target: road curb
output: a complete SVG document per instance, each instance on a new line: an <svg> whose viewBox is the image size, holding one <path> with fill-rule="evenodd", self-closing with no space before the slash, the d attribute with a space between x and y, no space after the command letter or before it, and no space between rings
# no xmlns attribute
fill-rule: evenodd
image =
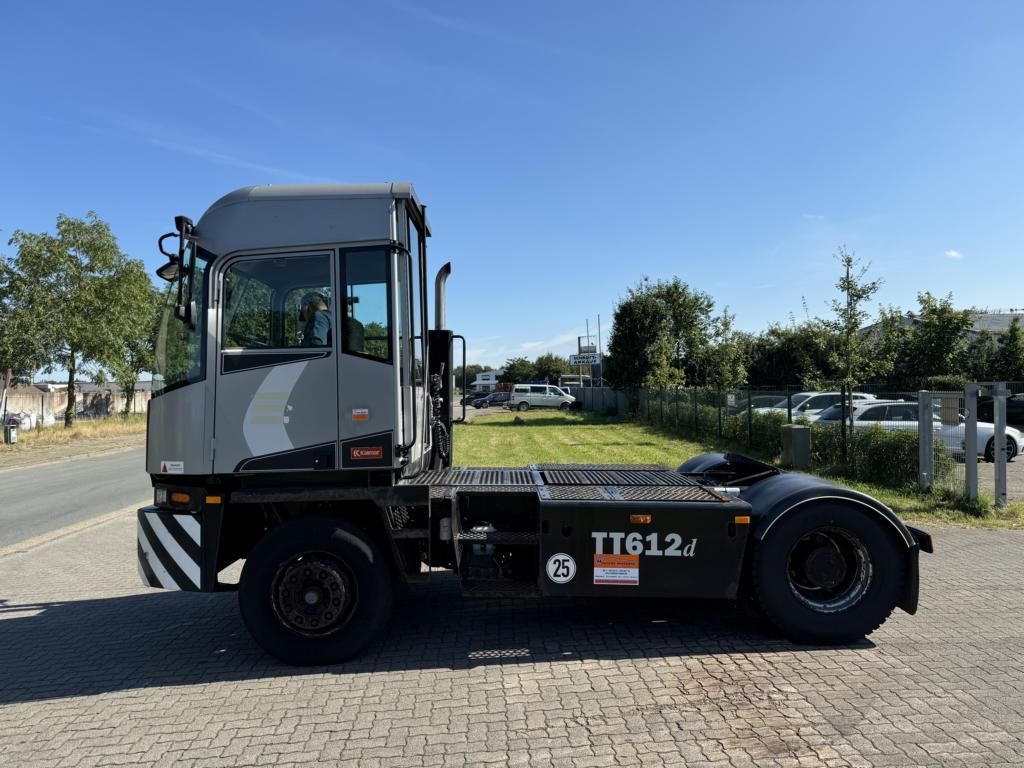
<svg viewBox="0 0 1024 768"><path fill-rule="evenodd" d="M0 467L0 474L25 469L31 469L70 462L82 459L91 459L145 448L145 444L132 446L112 448L112 449L93 453L89 452L84 452L70 456L49 460L37 463L28 463L5 467Z"/></svg>
<svg viewBox="0 0 1024 768"><path fill-rule="evenodd" d="M149 499L143 499L138 502L87 520L36 536L0 549L0 559L13 555L25 553L92 528L98 527L135 513L137 509L149 503Z"/></svg>

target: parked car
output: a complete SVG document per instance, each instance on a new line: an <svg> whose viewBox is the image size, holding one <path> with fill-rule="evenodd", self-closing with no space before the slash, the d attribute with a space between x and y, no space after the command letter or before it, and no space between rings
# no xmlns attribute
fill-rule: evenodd
<svg viewBox="0 0 1024 768"><path fill-rule="evenodd" d="M1006 398L1006 420L1008 425L1024 428L1024 393L1017 393ZM979 397L977 407L978 419L990 422L994 421L993 401L991 397Z"/></svg>
<svg viewBox="0 0 1024 768"><path fill-rule="evenodd" d="M558 387L552 385L518 384L513 386L510 396L508 407L514 410L525 411L533 407L551 407L566 411L571 410L576 399Z"/></svg>
<svg viewBox="0 0 1024 768"><path fill-rule="evenodd" d="M918 403L898 401L876 401L855 406L853 416L854 429L877 426L886 431L918 431ZM943 424L941 403L933 403L933 430L936 436L944 442L953 454L961 456L965 453L963 417L955 424ZM994 439L995 429L992 423L979 420L977 424L978 442L978 456L989 462L994 461ZM1006 427L1006 444L1007 460L1011 460L1024 451L1024 433L1012 427ZM838 414L833 421L830 414L823 414L816 424L838 424Z"/></svg>
<svg viewBox="0 0 1024 768"><path fill-rule="evenodd" d="M472 406L479 409L488 407L503 406L508 403L510 396L509 392L494 391L483 397L473 401Z"/></svg>
<svg viewBox="0 0 1024 768"><path fill-rule="evenodd" d="M832 406L840 404L842 397L841 392L802 392L792 396L792 413L794 417L804 416L812 420L825 410ZM769 408L755 408L755 412L787 411L787 398L782 398L780 402ZM867 393L855 392L851 394L854 402L873 400L877 399L875 395Z"/></svg>
<svg viewBox="0 0 1024 768"><path fill-rule="evenodd" d="M779 400L779 395L762 395L760 396L755 396L749 399L743 399L737 398L736 404L732 406L727 406L727 414L734 415L741 413L745 413L748 408L752 406L755 412L763 408L771 408L778 404ZM785 399L781 401L785 410Z"/></svg>

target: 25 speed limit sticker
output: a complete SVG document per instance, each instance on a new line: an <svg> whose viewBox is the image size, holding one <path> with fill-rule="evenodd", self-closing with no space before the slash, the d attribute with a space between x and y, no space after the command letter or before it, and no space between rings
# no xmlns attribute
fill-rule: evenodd
<svg viewBox="0 0 1024 768"><path fill-rule="evenodd" d="M546 565L546 572L549 579L553 582L561 584L570 582L574 577L576 573L576 564L574 560L570 555L563 553L558 553L549 558Z"/></svg>

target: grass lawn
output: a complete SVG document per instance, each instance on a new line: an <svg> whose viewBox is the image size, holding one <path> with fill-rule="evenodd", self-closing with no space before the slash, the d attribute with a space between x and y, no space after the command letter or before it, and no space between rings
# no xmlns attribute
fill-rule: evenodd
<svg viewBox="0 0 1024 768"><path fill-rule="evenodd" d="M146 431L146 414L134 414L94 420L79 420L69 429L65 429L62 424L33 430L18 430L18 442L14 445L0 444L0 468L25 465L84 454L93 451L106 451L115 449L126 441L140 442Z"/></svg>
<svg viewBox="0 0 1024 768"><path fill-rule="evenodd" d="M721 449L712 445L681 439L643 424L606 418L597 414L531 411L518 415L526 423L519 425L514 423L516 415L511 413L480 417L468 423L456 425L454 431L454 456L456 465L485 467L522 466L533 463L661 463L673 468L694 455ZM836 482L853 487L877 498L906 520L980 527L1024 528L1024 504L1014 504L1005 510L988 510L986 514L979 516L964 513L954 500L917 492L913 489L897 490L835 478Z"/></svg>

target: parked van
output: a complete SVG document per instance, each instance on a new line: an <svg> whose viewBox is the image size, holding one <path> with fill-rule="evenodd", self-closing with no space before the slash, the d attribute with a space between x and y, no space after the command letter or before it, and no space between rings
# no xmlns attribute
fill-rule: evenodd
<svg viewBox="0 0 1024 768"><path fill-rule="evenodd" d="M568 411L576 400L557 386L535 384L517 384L513 386L508 407L514 410L526 411L532 407L550 407Z"/></svg>

